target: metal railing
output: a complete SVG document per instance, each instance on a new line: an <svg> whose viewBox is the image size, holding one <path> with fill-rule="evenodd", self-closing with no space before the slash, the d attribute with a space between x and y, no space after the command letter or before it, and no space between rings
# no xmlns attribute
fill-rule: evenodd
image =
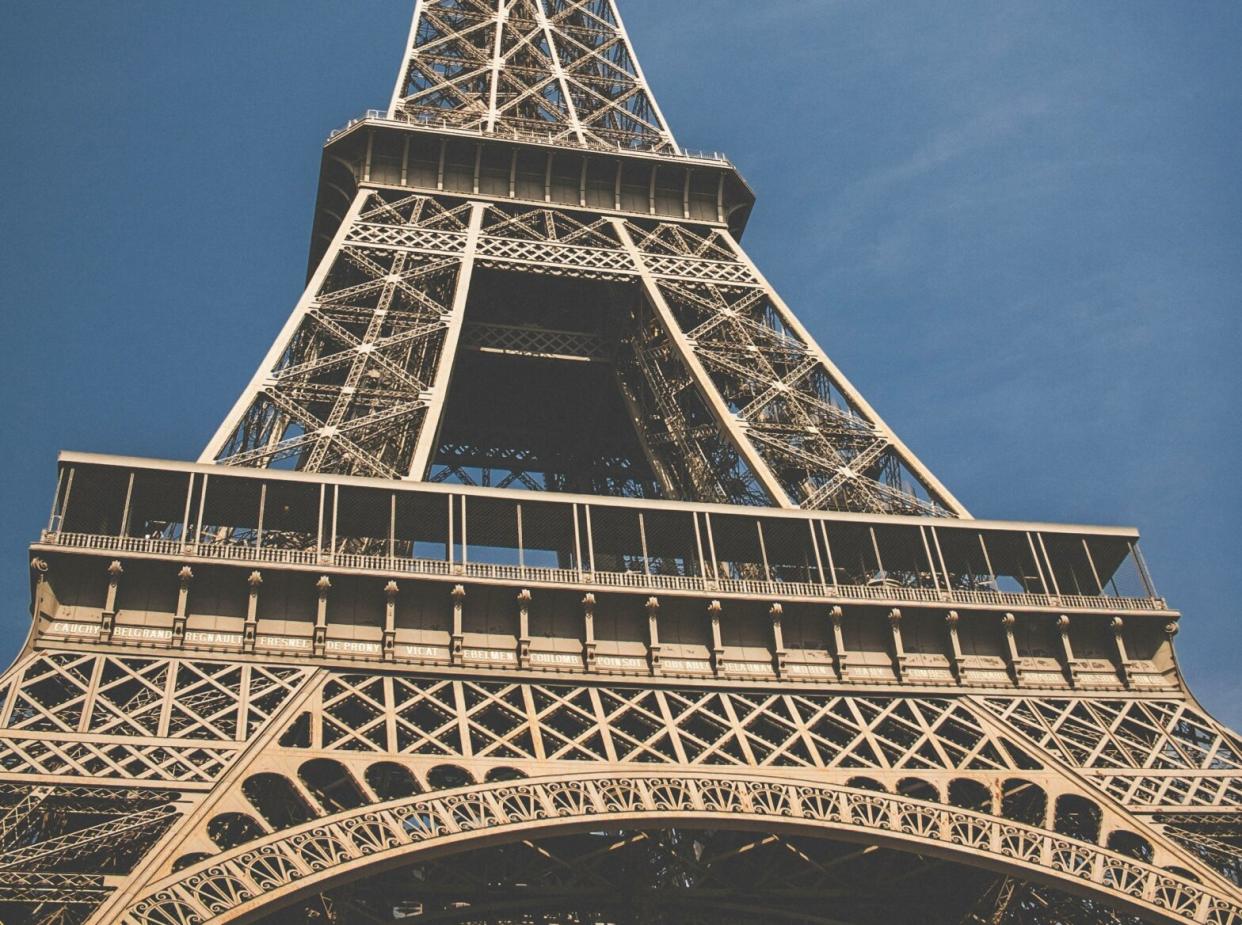
<svg viewBox="0 0 1242 925"><path fill-rule="evenodd" d="M584 145L574 140L567 139L565 129L545 133L527 132L508 127L489 133L480 128L470 128L454 124L444 117L438 120L428 117L411 117L392 118L386 110L368 109L364 115L350 119L344 126L334 129L328 134L325 143L329 143L362 123L380 124L401 127L415 126L475 138L491 137L542 144L553 144L604 153L615 153L642 156L715 162L730 167L734 166L728 157L720 152L693 151L683 148L679 151L654 152L627 147L618 142L614 147L597 143Z"/></svg>
<svg viewBox="0 0 1242 925"><path fill-rule="evenodd" d="M835 600L892 603L979 605L998 608L1055 608L1137 612L1163 612L1169 608L1163 598L1066 595L1059 596L1016 592L908 587L891 583L859 585L657 574L635 571L595 571L495 563L455 562L439 559L358 554L311 549L266 548L249 544L221 542L184 543L178 540L46 531L40 540L45 544L68 548L264 564L308 565L383 573L465 578L640 590L754 596L783 599Z"/></svg>

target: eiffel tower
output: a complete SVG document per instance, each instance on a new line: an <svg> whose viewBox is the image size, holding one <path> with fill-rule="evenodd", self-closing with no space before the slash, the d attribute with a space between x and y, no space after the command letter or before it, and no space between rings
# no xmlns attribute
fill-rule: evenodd
<svg viewBox="0 0 1242 925"><path fill-rule="evenodd" d="M267 356L197 463L62 453L51 519L31 548L32 626L22 653L0 680L0 923L15 925L266 923L963 923L1242 923L1242 744L1188 693L1172 646L1180 615L1157 594L1131 529L975 519L904 445L821 350L738 244L755 197L730 161L679 148L645 80L612 0L419 0L391 105L336 130L325 142L307 286Z"/></svg>

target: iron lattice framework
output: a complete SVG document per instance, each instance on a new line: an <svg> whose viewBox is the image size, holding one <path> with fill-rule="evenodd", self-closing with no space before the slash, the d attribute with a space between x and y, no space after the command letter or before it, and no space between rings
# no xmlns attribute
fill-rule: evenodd
<svg viewBox="0 0 1242 925"><path fill-rule="evenodd" d="M754 197L726 159L682 152L661 115L611 0L420 0L391 105L335 132L326 143L307 287L282 332L197 464L62 453L52 517L32 549L32 633L0 684L0 922L48 925L263 923L948 923L959 925L1164 922L1242 925L1242 743L1195 704L1172 651L1179 616L1156 592L1131 529L975 520L904 446L816 344L738 245Z"/></svg>

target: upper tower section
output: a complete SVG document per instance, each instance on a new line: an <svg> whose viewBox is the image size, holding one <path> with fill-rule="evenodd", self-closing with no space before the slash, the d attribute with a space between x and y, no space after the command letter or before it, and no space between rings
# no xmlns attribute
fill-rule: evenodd
<svg viewBox="0 0 1242 925"><path fill-rule="evenodd" d="M389 118L450 126L508 138L547 140L562 145L593 149L680 153L639 65L613 0L418 0L407 48L390 104Z"/></svg>

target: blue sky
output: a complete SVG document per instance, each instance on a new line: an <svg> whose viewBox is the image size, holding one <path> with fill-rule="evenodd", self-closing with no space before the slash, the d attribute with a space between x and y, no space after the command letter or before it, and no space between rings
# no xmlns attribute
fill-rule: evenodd
<svg viewBox="0 0 1242 925"><path fill-rule="evenodd" d="M1233 459L1242 447L1239 419L1242 276L1242 66L1242 5L1230 0L859 2L852 0L684 0L621 0L641 60L672 129L686 147L727 151L760 195L744 244L830 354L937 475L979 516L1138 525L1159 587L1185 615L1178 651L1196 694L1224 720L1242 728L1242 622L1236 614L1242 495ZM28 626L25 548L47 515L58 448L178 458L196 457L286 317L301 287L322 137L362 109L386 105L408 24L411 0L212 2L10 0L0 44L0 106L7 142L0 150L0 294L3 493L0 506L0 658L17 650Z"/></svg>

